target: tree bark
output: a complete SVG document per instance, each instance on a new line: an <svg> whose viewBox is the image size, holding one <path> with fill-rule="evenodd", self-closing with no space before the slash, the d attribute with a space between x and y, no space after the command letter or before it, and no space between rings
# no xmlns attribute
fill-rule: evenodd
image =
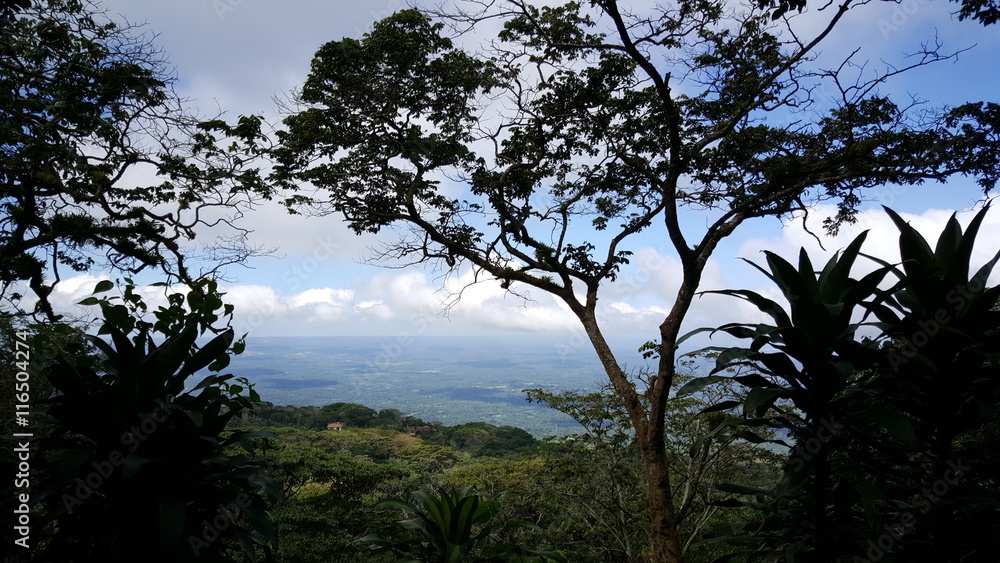
<svg viewBox="0 0 1000 563"><path fill-rule="evenodd" d="M647 489L647 501L650 513L649 522L650 563L680 563L684 560L676 526L675 510L669 470L662 432L647 432L646 435L637 435L645 468Z"/></svg>
<svg viewBox="0 0 1000 563"><path fill-rule="evenodd" d="M672 366L665 378L658 374L656 381L667 380L665 388L656 382L647 392L651 403L649 411L622 369L602 334L594 313L596 299L586 305L569 303L580 319L613 387L623 400L633 425L641 454L646 481L649 522L648 537L650 550L645 559L651 563L683 563L681 544L677 532L674 502L670 471L666 455L663 411L666 399L666 394L657 402L657 393L668 393L673 371ZM673 362L673 346L670 346L669 365ZM683 301L685 311L690 301L690 296ZM664 363L661 355L661 370ZM676 341L676 331L672 341Z"/></svg>

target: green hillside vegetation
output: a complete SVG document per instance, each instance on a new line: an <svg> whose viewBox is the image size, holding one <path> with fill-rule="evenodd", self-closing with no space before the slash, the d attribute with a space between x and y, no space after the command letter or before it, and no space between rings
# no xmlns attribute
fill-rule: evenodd
<svg viewBox="0 0 1000 563"><path fill-rule="evenodd" d="M279 437L260 445L259 451L273 460L271 471L286 495L272 510L280 539L275 554L277 561L389 561L355 540L371 533L391 534L395 516L377 505L388 498L404 498L414 490L455 490L470 486L485 498L497 500L504 520L533 522L540 530L510 529L495 540L520 545L558 546L559 552L570 561L589 562L636 560L644 547L642 511L644 505L638 456L624 427L605 424L599 431L582 426L581 433L568 437L537 440L521 429L478 422L449 426L408 416L395 409L373 410L358 404L338 403L321 407L277 406L262 402L254 415L230 422L231 431L271 431ZM760 473L759 485L771 484L778 474L778 458L762 448L729 441L723 462L698 466L709 471L701 475L686 475L676 485L691 488L691 502L685 510L693 514L688 529L693 536L724 513L705 506L713 484L742 474ZM578 407L587 402L610 418L621 414L606 410L613 401L607 392L580 397L574 394L546 395L546 402L571 401ZM406 428L429 426L436 431L412 436ZM347 421L341 430L327 430L328 421ZM687 447L692 435L677 435L678 447ZM693 416L701 403L691 400L687 406ZM691 555L713 551L691 548ZM688 459L684 463L696 467L699 461ZM532 396L541 401L540 391Z"/></svg>

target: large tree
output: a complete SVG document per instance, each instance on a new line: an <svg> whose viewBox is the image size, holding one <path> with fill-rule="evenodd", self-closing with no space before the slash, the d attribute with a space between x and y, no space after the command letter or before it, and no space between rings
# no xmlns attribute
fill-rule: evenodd
<svg viewBox="0 0 1000 563"><path fill-rule="evenodd" d="M38 298L37 309L51 319L57 316L46 299L65 270L82 271L104 264L130 273L153 266L184 281L205 272L190 272L183 255L205 252L218 262L241 261L250 251L240 229L225 229L230 239L195 252L187 242L212 226L229 225L263 190L256 171L249 165L257 155L250 140L259 138L260 121L242 117L237 124L192 115L172 88L173 79L165 60L143 29L111 21L90 1L36 0L3 3L0 21L0 267L1 297L11 298L29 286Z"/></svg>
<svg viewBox="0 0 1000 563"><path fill-rule="evenodd" d="M857 52L826 67L815 61L818 47L836 39L846 12L864 8L867 2L841 1L813 14L772 19L768 10L713 0L685 0L660 4L646 12L630 10L611 0L539 8L520 1L474 3L475 13L428 14L417 10L402 11L378 23L362 38L329 42L316 53L311 74L298 95L299 111L286 118L276 175L296 192L287 201L297 212L342 215L357 233L407 226L410 233L385 251L384 257L470 269L512 291L527 287L545 291L563 301L580 321L630 419L641 452L648 495L651 561L681 561L664 419L674 375L677 340L708 260L719 243L751 218L787 215L820 201L836 202L840 211L824 223L830 231L853 219L866 190L886 184L918 184L962 173L976 176L988 192L1000 174L1000 105L975 103L935 112L908 99L901 106L882 93L883 84L905 70L950 58L930 47L903 66L867 72ZM674 303L659 328L659 361L654 374L640 381L630 378L608 344L597 315L600 288L614 282L640 232L672 246L681 264L681 282ZM681 213L703 210L705 222L681 222ZM831 95L813 98L821 86ZM481 34L500 29L489 41Z"/></svg>

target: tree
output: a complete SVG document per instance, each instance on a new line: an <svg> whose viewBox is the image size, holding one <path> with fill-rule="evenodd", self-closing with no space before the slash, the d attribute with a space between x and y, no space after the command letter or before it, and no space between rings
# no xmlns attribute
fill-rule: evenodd
<svg viewBox="0 0 1000 563"><path fill-rule="evenodd" d="M378 412L363 405L352 403L335 403L320 408L320 414L328 418L326 423L335 422L341 422L345 423L351 427L367 427L373 425ZM327 426L323 423L322 427Z"/></svg>
<svg viewBox="0 0 1000 563"><path fill-rule="evenodd" d="M551 502L560 505L568 520L583 520L575 526L594 536L586 538L609 554L600 561L640 561L644 539L639 535L644 495L641 486L641 462L627 414L620 398L606 387L595 393L555 392L539 389L526 389L529 399L543 403L574 418L586 432L550 442L546 451L557 488L568 487L570 491L558 491ZM718 547L697 543L713 523L726 516L737 516L732 508L726 513L716 504L726 496L716 486L738 480L743 486L772 487L780 471L780 457L757 444L769 441L773 436L750 435L737 425L722 424L745 399L738 385L715 385L704 389L697 397L687 394L675 394L667 403L666 432L672 483L676 490L677 524L683 556L693 558L696 553L704 560L707 551ZM694 377L694 360L685 359L674 383L680 388ZM592 555L599 549L589 544L585 550Z"/></svg>
<svg viewBox="0 0 1000 563"><path fill-rule="evenodd" d="M280 540L274 556L280 561L356 561L364 556L366 551L357 545L356 538L372 529L376 518L372 516L374 502L386 496L383 487L404 477L408 471L394 464L384 464L343 454L325 452L318 448L300 443L282 443L271 452L277 465L276 479L284 487L285 495L281 502L273 508L272 513Z"/></svg>
<svg viewBox="0 0 1000 563"><path fill-rule="evenodd" d="M513 292L530 288L547 292L564 302L582 325L630 419L642 457L647 490L651 560L664 563L682 560L663 420L674 379L677 340L708 260L719 243L752 218L786 216L818 201L836 201L840 211L824 223L831 232L853 219L867 189L890 183L913 185L962 173L975 176L987 192L1000 176L1000 104L974 103L940 111L893 102L879 88L905 70L951 58L930 46L908 64L866 74L853 55L828 68L813 61L818 48L836 35L845 14L867 3L845 0L837 4L818 28L794 17L773 22L768 11L715 0L668 2L645 14L624 9L614 0L536 7L520 1L473 3L481 12L429 15L416 10L402 11L378 23L362 38L329 42L316 53L310 75L297 97L298 111L285 118L274 179L293 191L286 201L295 212L342 215L357 233L404 227L411 231L380 255L403 263L435 262L453 271L465 267ZM642 388L629 377L607 343L597 315L600 287L613 282L631 254L629 246L638 236L659 236L679 257L681 282L674 302L659 328L659 363ZM489 26L502 21L500 32L483 46L466 48L444 34L445 22L465 31ZM707 210L705 229L681 222L681 213ZM833 88L834 100L812 98L821 83ZM449 177L465 187L459 196L441 186Z"/></svg>
<svg viewBox="0 0 1000 563"><path fill-rule="evenodd" d="M114 24L89 1L37 0L5 3L0 21L0 224L0 295L18 305L23 283L38 297L36 309L53 321L57 316L46 299L64 271L88 271L104 254L105 264L130 274L145 268L158 268L184 282L199 276L187 266L200 251L220 264L239 262L256 251L245 244L245 232L232 223L265 190L255 169L250 167L257 155L261 120L245 116L232 125L219 119L204 120L188 112L174 91L165 58L135 26ZM221 243L201 251L183 246L199 232L213 227L229 229Z"/></svg>
<svg viewBox="0 0 1000 563"><path fill-rule="evenodd" d="M500 456L511 455L538 443L529 433L522 429L509 426L502 426L498 427L492 424L483 422L470 422L450 427L440 427L425 439L437 443L446 444L458 451L466 452L476 456Z"/></svg>
<svg viewBox="0 0 1000 563"><path fill-rule="evenodd" d="M577 561L641 561L641 553L646 544L642 528L644 496L641 477L641 463L625 410L619 397L606 388L594 393L556 392L543 389L525 389L529 401L539 402L574 418L585 431L561 439L549 438L542 454L545 460L546 504L553 512L563 515L558 525L548 527L557 538L557 544Z"/></svg>

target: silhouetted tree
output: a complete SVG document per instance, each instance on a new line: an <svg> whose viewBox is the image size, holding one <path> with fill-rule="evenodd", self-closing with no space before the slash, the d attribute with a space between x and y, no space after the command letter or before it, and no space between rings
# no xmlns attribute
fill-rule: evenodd
<svg viewBox="0 0 1000 563"><path fill-rule="evenodd" d="M217 119L206 120L190 114L174 91L165 58L137 27L111 22L91 1L39 0L4 4L6 16L0 18L0 223L0 295L17 305L25 283L38 299L36 309L52 320L57 317L46 299L65 271L78 272L92 268L103 253L107 265L128 273L153 267L186 281L198 276L186 267L193 255L206 254L219 265L242 260L256 251L245 244L245 232L232 223L265 189L252 164L259 152L260 122L256 117L241 118L233 125ZM232 228L219 244L202 249L187 244L201 230L226 225Z"/></svg>

